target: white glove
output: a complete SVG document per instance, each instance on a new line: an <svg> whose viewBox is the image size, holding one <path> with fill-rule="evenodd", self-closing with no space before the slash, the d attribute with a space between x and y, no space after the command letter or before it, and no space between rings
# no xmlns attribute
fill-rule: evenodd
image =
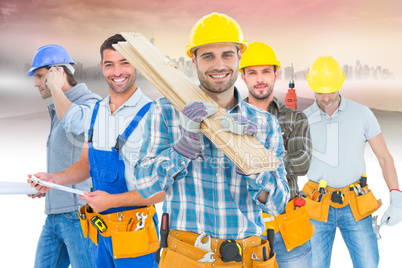
<svg viewBox="0 0 402 268"><path fill-rule="evenodd" d="M381 223L385 222L388 218L389 220L387 224L387 225L392 226L402 221L402 192L398 190L395 189L390 191L390 205L386 212L384 214L381 220Z"/></svg>

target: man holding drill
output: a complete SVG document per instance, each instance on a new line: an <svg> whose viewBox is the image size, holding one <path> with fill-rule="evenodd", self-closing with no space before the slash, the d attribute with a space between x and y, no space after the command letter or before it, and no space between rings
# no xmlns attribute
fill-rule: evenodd
<svg viewBox="0 0 402 268"><path fill-rule="evenodd" d="M312 138L313 150L313 155L308 175L309 180L303 189L308 195L307 205L311 221L316 229L311 241L313 252L313 268L325 268L330 266L332 246L334 241L336 229L338 226L350 253L354 267L358 268L362 267L367 268L378 267L379 260L378 243L373 230L371 214L378 209L378 203L372 192L368 187L364 157L364 151L367 141L375 154L381 167L385 181L390 191L391 204L381 220L389 225L394 225L402 220L402 193L399 189L398 179L393 159L388 150L379 125L374 115L367 107L346 99L338 93L345 79L345 75L339 64L334 58L324 56L317 59L312 65L307 75L307 80L310 87L315 93L316 102L304 111L308 118Z"/></svg>
<svg viewBox="0 0 402 268"><path fill-rule="evenodd" d="M272 217L265 213L263 215L266 222L266 227L273 226L276 232L275 239L275 251L279 268L304 267L310 267L311 263L311 245L309 240L312 235L312 227L309 221L306 208L304 205L305 201L298 196L299 192L299 188L297 182L297 176L302 176L307 174L311 158L311 144L310 133L307 118L304 113L290 108L279 102L273 94L274 85L279 75L280 64L274 51L271 47L264 43L260 42L249 43L248 48L241 58L240 63L239 70L242 74L242 78L246 84L249 91L249 97L244 100L246 102L262 109L277 117L279 122L286 152L283 159L287 174L286 175L290 191L290 200L285 212L277 217ZM293 230L281 228L290 222L294 223L298 221ZM295 206L304 207L299 211L295 211ZM302 209L304 213L300 213Z"/></svg>
<svg viewBox="0 0 402 268"><path fill-rule="evenodd" d="M164 212L169 214L171 230L167 239L167 248L161 256L160 267L200 267L201 263L211 262L214 267L226 267L230 262L233 267L251 267L252 263L258 263L262 267L273 267L274 258L269 259L268 244L259 237L265 230L261 210L273 215L277 215L282 212L288 200L289 192L283 164L275 171L268 172L247 176L208 139L199 131L202 120L214 114L217 110L211 103L200 101L191 101L180 112L164 97L153 102L145 128L144 141L135 170L138 191L145 199L161 192L166 191L166 197L163 208ZM221 124L229 131L240 130L244 133L260 137L260 142L281 160L284 152L279 125L275 117L241 101L237 90L234 86L238 73L238 66L241 55L247 48L239 25L231 18L223 14L213 13L202 18L194 25L186 51L196 66L201 89L228 113L233 123L225 125L230 119L222 119Z"/></svg>

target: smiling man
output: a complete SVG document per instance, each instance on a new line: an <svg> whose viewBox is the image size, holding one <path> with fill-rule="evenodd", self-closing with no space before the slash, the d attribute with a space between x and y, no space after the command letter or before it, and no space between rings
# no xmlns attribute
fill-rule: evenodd
<svg viewBox="0 0 402 268"><path fill-rule="evenodd" d="M38 88L42 99L52 98L53 102L48 105L51 122L51 126L47 144L47 172L58 172L64 170L79 159L85 131L87 118L91 111L90 107L101 98L90 91L84 83L77 83L74 74L74 67L75 63L65 49L58 45L47 45L38 49L33 59L32 67L26 75L34 77L34 86ZM91 267L91 256L88 243L83 237L77 212L77 207L86 204L75 194L51 190L46 194L45 205L46 221L39 239L36 253L34 267L66 267L70 264L74 267ZM76 189L85 190L89 189L91 181L89 181L68 186ZM34 198L43 196L43 192L30 196Z"/></svg>
<svg viewBox="0 0 402 268"><path fill-rule="evenodd" d="M81 158L74 164L62 172L50 174L44 173L35 174L41 179L48 180L63 185L67 185L85 181L91 176L93 184L93 192L85 192L86 196L79 196L87 202L87 206L80 209L84 235L89 236L93 243L92 249L95 267L157 267L154 256L159 245L157 231L158 221L153 204L164 200L164 192L149 199L142 198L136 190L133 167L137 160L142 141L144 118L150 106L150 101L136 85L136 70L120 53L113 49L112 45L125 40L119 33L107 39L101 46L101 64L105 80L109 86L109 96L96 104L90 121ZM40 191L44 192L49 189L45 187L36 187Z"/></svg>
<svg viewBox="0 0 402 268"><path fill-rule="evenodd" d="M162 251L159 267L205 267L200 263L211 262L213 267L250 267L258 261L258 267L274 267L275 257L269 259L269 245L259 237L265 230L261 211L276 215L281 213L289 197L283 164L279 166L278 170L247 176L208 139L199 131L202 120L214 114L218 110L210 103L196 100L189 102L180 112L164 97L153 102L145 128L144 141L135 170L138 191L145 198L153 197L166 190L166 199L162 210L170 215L170 229L169 238L161 236L161 240L167 239L167 248ZM233 19L224 14L212 13L199 20L194 26L190 36L190 43L187 47L187 55L191 57L196 67L202 90L229 114L221 118L221 126L228 131L260 137L260 142L281 160L284 150L279 125L276 119L268 113L241 101L234 84L238 76L239 59L247 47L240 27Z"/></svg>

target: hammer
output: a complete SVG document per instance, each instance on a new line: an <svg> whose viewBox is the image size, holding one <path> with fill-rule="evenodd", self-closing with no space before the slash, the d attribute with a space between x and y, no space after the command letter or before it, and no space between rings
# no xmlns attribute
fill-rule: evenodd
<svg viewBox="0 0 402 268"><path fill-rule="evenodd" d="M373 217L373 221L372 223L374 232L376 235L377 240L381 239L381 236L379 232L381 227L386 224L388 223L389 219L388 219L384 222L379 225L378 226L377 221L378 215L376 215Z"/></svg>

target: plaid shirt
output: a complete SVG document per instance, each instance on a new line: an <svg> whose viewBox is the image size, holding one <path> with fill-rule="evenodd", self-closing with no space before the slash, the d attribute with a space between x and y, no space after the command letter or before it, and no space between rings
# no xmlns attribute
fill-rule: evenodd
<svg viewBox="0 0 402 268"><path fill-rule="evenodd" d="M312 145L308 121L306 116L303 112L292 109L281 103L274 97L273 101L270 104L267 111L278 119L282 133L284 142L284 146L287 151L283 158L287 174L286 177L288 181L290 192L290 200L296 197L299 191L297 180L297 176L303 176L307 174L311 161ZM243 101L248 102L248 97Z"/></svg>
<svg viewBox="0 0 402 268"><path fill-rule="evenodd" d="M235 164L230 160L205 136L201 134L204 159L200 157L194 160L187 159L173 149L173 144L179 137L181 133L179 126L179 111L164 97L153 102L150 110L145 128L144 141L135 170L137 189L143 197L147 198L162 191L166 193L163 211L170 214L170 229L199 233L205 232L213 237L223 239L240 239L251 236L263 234L265 226L262 217L261 210L276 216L282 212L289 198L289 191L285 176L286 172L282 163L275 172L266 172L256 175L244 176L237 174ZM284 150L280 129L277 120L269 114L252 106L240 101L235 107L228 112L233 113L237 112L241 113L261 127L263 145L269 150L275 153L281 162ZM269 193L266 204L259 202L257 198L263 190Z"/></svg>

